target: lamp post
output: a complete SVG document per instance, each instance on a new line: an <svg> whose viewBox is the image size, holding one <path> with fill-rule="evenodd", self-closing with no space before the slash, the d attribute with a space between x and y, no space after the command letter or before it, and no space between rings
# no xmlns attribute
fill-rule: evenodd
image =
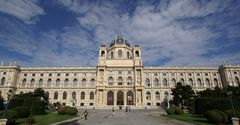
<svg viewBox="0 0 240 125"><path fill-rule="evenodd" d="M235 110L233 105L232 98L232 93L233 95L232 91L230 91L226 94L229 96L230 96L230 101L233 112L234 118L236 115Z"/></svg>
<svg viewBox="0 0 240 125"><path fill-rule="evenodd" d="M234 107L232 100L232 95L233 95L232 91L230 91L226 93L228 94L226 95L230 96L230 101L233 113L234 116L233 116L231 120L232 120L233 124L234 125L239 125L239 118L236 117L236 115Z"/></svg>
<svg viewBox="0 0 240 125"><path fill-rule="evenodd" d="M7 116L8 104L10 101L12 93L12 92L11 88L7 93L6 107L5 108L4 116L6 119Z"/></svg>

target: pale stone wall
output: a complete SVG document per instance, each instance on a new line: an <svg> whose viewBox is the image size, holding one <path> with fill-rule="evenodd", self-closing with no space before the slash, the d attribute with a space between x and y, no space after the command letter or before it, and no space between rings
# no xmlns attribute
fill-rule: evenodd
<svg viewBox="0 0 240 125"><path fill-rule="evenodd" d="M7 99L9 90L13 90L12 94L16 94L30 92L39 87L43 88L47 92L49 93L49 99L51 103L58 102L67 105L85 108L107 108L116 107L121 104L125 106L130 105L136 108L143 108L145 107L154 108L165 105L171 98L171 88L173 88L177 82L181 82L184 84L191 85L195 92L204 90L208 88L212 89L215 87L236 86L240 85L240 65L223 65L219 67L143 67L141 55L141 48L137 45L131 46L121 38L113 41L109 47L105 45L101 46L99 50L99 59L96 67L28 67L30 68L16 66L14 63L8 66L0 65L0 91L2 96ZM53 98L56 92L58 94L57 98ZM63 97L63 93L66 93L66 98ZM90 93L92 93L92 99L90 99ZM73 98L74 92L76 97L75 99Z"/></svg>

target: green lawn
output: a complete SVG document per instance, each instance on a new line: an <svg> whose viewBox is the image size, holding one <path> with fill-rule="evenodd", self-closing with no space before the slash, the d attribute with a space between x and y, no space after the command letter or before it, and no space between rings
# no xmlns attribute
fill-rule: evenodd
<svg viewBox="0 0 240 125"><path fill-rule="evenodd" d="M192 114L184 114L182 115L162 115L165 117L172 118L170 119L175 119L188 122L197 124L198 125L214 125L210 123L209 123L205 117L200 115Z"/></svg>
<svg viewBox="0 0 240 125"><path fill-rule="evenodd" d="M49 124L58 122L73 118L78 117L78 115L59 115L56 113L51 112L45 115L38 115L34 116L35 121L36 121L35 125L49 125ZM22 124L24 124L24 121L27 119L25 118L23 119L19 119L18 118L17 123L21 125Z"/></svg>

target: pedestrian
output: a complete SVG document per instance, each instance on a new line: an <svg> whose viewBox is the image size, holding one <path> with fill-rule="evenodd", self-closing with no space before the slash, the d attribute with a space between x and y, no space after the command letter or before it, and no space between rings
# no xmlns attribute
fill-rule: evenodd
<svg viewBox="0 0 240 125"><path fill-rule="evenodd" d="M112 109L112 116L114 116L115 115L114 106Z"/></svg>
<svg viewBox="0 0 240 125"><path fill-rule="evenodd" d="M85 120L87 120L87 116L88 114L87 110L85 110L84 115L85 116Z"/></svg>

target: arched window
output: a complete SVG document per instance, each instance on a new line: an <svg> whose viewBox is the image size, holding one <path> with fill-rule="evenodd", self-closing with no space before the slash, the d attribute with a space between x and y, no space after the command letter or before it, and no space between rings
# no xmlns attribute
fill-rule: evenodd
<svg viewBox="0 0 240 125"><path fill-rule="evenodd" d="M22 81L22 87L26 87L26 83L27 81L28 80L24 79Z"/></svg>
<svg viewBox="0 0 240 125"><path fill-rule="evenodd" d="M147 77L145 80L145 83L146 87L150 87L151 85L150 86L150 81Z"/></svg>
<svg viewBox="0 0 240 125"><path fill-rule="evenodd" d="M33 78L30 83L30 87L34 87L35 81Z"/></svg>
<svg viewBox="0 0 240 125"><path fill-rule="evenodd" d="M50 79L48 79L47 83L47 87L51 87L51 84L52 80Z"/></svg>
<svg viewBox="0 0 240 125"><path fill-rule="evenodd" d="M218 86L218 81L215 77L213 83L214 83L214 87Z"/></svg>
<svg viewBox="0 0 240 125"><path fill-rule="evenodd" d="M210 87L210 81L207 77L205 80L206 87Z"/></svg>
<svg viewBox="0 0 240 125"><path fill-rule="evenodd" d="M132 85L132 78L129 76L127 80L127 85Z"/></svg>
<svg viewBox="0 0 240 125"><path fill-rule="evenodd" d="M118 77L118 85L123 85L123 81L122 77Z"/></svg>
<svg viewBox="0 0 240 125"><path fill-rule="evenodd" d="M90 100L93 100L94 98L94 92L90 92Z"/></svg>
<svg viewBox="0 0 240 125"><path fill-rule="evenodd" d="M111 52L111 59L113 59L113 52Z"/></svg>
<svg viewBox="0 0 240 125"><path fill-rule="evenodd" d="M1 85L4 86L5 85L5 81L6 81L4 76L1 80Z"/></svg>
<svg viewBox="0 0 240 125"><path fill-rule="evenodd" d="M151 94L148 90L148 92L146 92L146 100L151 100Z"/></svg>
<svg viewBox="0 0 240 125"><path fill-rule="evenodd" d="M58 99L58 92L55 92L54 94L54 98L55 100Z"/></svg>
<svg viewBox="0 0 240 125"><path fill-rule="evenodd" d="M184 79L182 77L179 82L183 85L184 85Z"/></svg>
<svg viewBox="0 0 240 125"><path fill-rule="evenodd" d="M60 79L57 79L56 82L56 87L60 87Z"/></svg>
<svg viewBox="0 0 240 125"><path fill-rule="evenodd" d="M76 92L72 92L72 99L74 99L75 101L76 97Z"/></svg>
<svg viewBox="0 0 240 125"><path fill-rule="evenodd" d="M67 99L67 92L63 92L63 98L64 100Z"/></svg>
<svg viewBox="0 0 240 125"><path fill-rule="evenodd" d="M73 87L77 87L77 82L79 81L75 78L73 81Z"/></svg>
<svg viewBox="0 0 240 125"><path fill-rule="evenodd" d="M127 94L127 98L126 96L127 101L127 105L133 105L134 95L133 97L133 92L132 91L128 91Z"/></svg>
<svg viewBox="0 0 240 125"><path fill-rule="evenodd" d="M85 98L85 92L81 92L81 100L84 100Z"/></svg>
<svg viewBox="0 0 240 125"><path fill-rule="evenodd" d="M154 82L155 87L158 87L159 86L159 82L157 78L156 79L155 77Z"/></svg>
<svg viewBox="0 0 240 125"><path fill-rule="evenodd" d="M202 87L201 79L199 77L197 80L197 87Z"/></svg>
<svg viewBox="0 0 240 125"><path fill-rule="evenodd" d="M238 77L235 77L234 80L235 83L239 84L240 82Z"/></svg>
<svg viewBox="0 0 240 125"><path fill-rule="evenodd" d="M118 50L118 58L122 58L122 50Z"/></svg>
<svg viewBox="0 0 240 125"><path fill-rule="evenodd" d="M45 94L48 99L49 97L49 92L46 92Z"/></svg>
<svg viewBox="0 0 240 125"><path fill-rule="evenodd" d="M86 79L84 77L82 80L82 87L85 87L86 85Z"/></svg>
<svg viewBox="0 0 240 125"><path fill-rule="evenodd" d="M101 51L101 57L104 57L105 55L105 51Z"/></svg>
<svg viewBox="0 0 240 125"><path fill-rule="evenodd" d="M172 82L172 86L176 86L176 81L173 77L171 81Z"/></svg>
<svg viewBox="0 0 240 125"><path fill-rule="evenodd" d="M93 77L90 81L91 87L94 87L95 85L95 79Z"/></svg>
<svg viewBox="0 0 240 125"><path fill-rule="evenodd" d="M135 51L135 56L138 57L139 57L139 51Z"/></svg>
<svg viewBox="0 0 240 125"><path fill-rule="evenodd" d="M130 59L130 54L131 53L127 52L127 58Z"/></svg>
<svg viewBox="0 0 240 125"><path fill-rule="evenodd" d="M160 94L157 90L157 92L155 92L156 100L160 100Z"/></svg>
<svg viewBox="0 0 240 125"><path fill-rule="evenodd" d="M68 78L67 80L66 78L64 82L64 87L67 87L69 82Z"/></svg>
<svg viewBox="0 0 240 125"><path fill-rule="evenodd" d="M193 87L193 80L190 78L189 77L188 84Z"/></svg>
<svg viewBox="0 0 240 125"><path fill-rule="evenodd" d="M42 87L43 85L43 79L41 79L40 78L38 87Z"/></svg>
<svg viewBox="0 0 240 125"><path fill-rule="evenodd" d="M107 105L114 105L114 93L111 91L110 90L107 94Z"/></svg>
<svg viewBox="0 0 240 125"><path fill-rule="evenodd" d="M165 77L163 80L163 86L166 86L164 87L168 86L167 79Z"/></svg>
<svg viewBox="0 0 240 125"><path fill-rule="evenodd" d="M110 76L108 80L108 85L113 85L113 77Z"/></svg>

